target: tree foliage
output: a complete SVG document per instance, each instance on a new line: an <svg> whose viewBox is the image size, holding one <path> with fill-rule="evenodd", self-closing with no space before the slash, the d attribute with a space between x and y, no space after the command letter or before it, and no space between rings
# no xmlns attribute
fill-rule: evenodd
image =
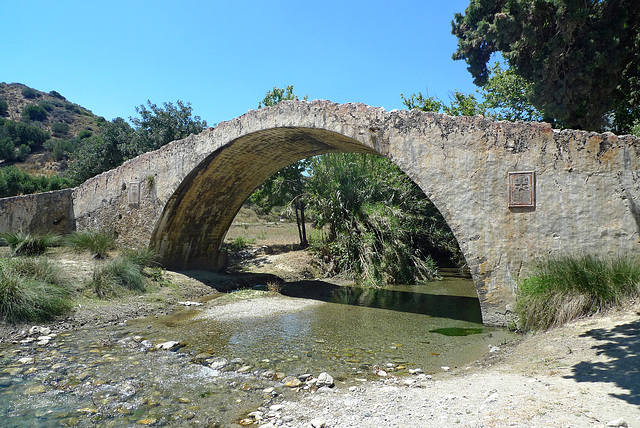
<svg viewBox="0 0 640 428"><path fill-rule="evenodd" d="M148 101L148 108L142 105L135 109L141 116L136 118L130 118L133 127L125 120L119 117L109 122L104 122L97 134L82 139L80 149L73 154L69 170L69 174L76 184L80 183L98 174L116 167L128 160L148 151L156 149L172 141L186 137L192 133L198 133L206 128L207 123L198 116L192 117L192 109L189 103L178 102L175 106L171 103L164 103L162 108Z"/></svg>
<svg viewBox="0 0 640 428"><path fill-rule="evenodd" d="M483 86L488 82L490 73L487 65L493 53L500 52L514 72L531 84L530 102L549 120L553 119L561 126L593 130L602 129L606 124L607 115L617 110L629 112L637 110L640 99L640 44L640 3L635 0L588 0L580 2L569 0L471 0L465 14L456 14L452 23L452 33L458 37L458 48L452 58L466 61L476 84ZM618 131L628 130L633 124L614 119L613 127Z"/></svg>
<svg viewBox="0 0 640 428"><path fill-rule="evenodd" d="M34 176L22 171L13 165L6 167L0 168L0 197L5 197L64 189L73 186L70 179L58 176Z"/></svg>
<svg viewBox="0 0 640 428"><path fill-rule="evenodd" d="M492 117L498 120L523 121L534 121L541 120L542 116L529 101L531 93L531 85L517 75L510 69L503 70L497 61L491 69L492 72L486 84L477 91L480 96L479 100L474 94L465 94L456 90L450 94L450 103L448 104L431 96L425 96L421 93L413 94L408 98L401 94L405 106L410 110L416 108L424 111L445 113L454 116L467 116L482 115Z"/></svg>
<svg viewBox="0 0 640 428"><path fill-rule="evenodd" d="M22 123L0 118L0 160L10 161L17 160L24 160L29 153L43 144L49 137L49 133L42 131L39 127L29 124Z"/></svg>
<svg viewBox="0 0 640 428"><path fill-rule="evenodd" d="M423 193L397 166L381 156L358 154L329 154L312 158L307 188L309 205L316 215L317 227L328 227L328 234L322 244L322 251L330 261L333 273L343 273L369 284L376 285L384 283L410 283L432 279L438 274L431 255L445 256L451 259L462 259L455 238L438 211Z"/></svg>

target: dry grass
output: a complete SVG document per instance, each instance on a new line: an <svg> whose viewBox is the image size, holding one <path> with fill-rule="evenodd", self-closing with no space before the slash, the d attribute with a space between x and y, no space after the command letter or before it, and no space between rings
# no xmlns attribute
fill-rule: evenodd
<svg viewBox="0 0 640 428"><path fill-rule="evenodd" d="M254 242L258 246L269 245L282 246L299 244L299 238L296 222L268 223L238 223L234 222L229 229L225 239L225 243L232 243L236 238L241 237L250 242ZM307 231L312 228L307 224Z"/></svg>

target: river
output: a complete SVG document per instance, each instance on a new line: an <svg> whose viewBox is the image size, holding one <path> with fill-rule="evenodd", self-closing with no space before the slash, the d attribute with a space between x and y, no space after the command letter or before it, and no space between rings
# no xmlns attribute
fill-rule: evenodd
<svg viewBox="0 0 640 428"><path fill-rule="evenodd" d="M378 378L382 370L389 376L411 376L416 369L428 374L466 365L486 354L490 348L511 341L516 335L505 330L482 326L477 296L469 278L451 273L442 280L422 285L395 286L384 289L366 290L311 281L292 285L283 292L292 296L312 296L316 301L297 310L226 318L200 316L207 305L186 308L171 315L131 320L121 325L81 330L58 335L45 345L32 343L3 344L0 350L0 407L4 413L0 426L234 426L248 412L285 396L305 393L281 385L286 376L329 372L339 388ZM155 350L155 346L168 341L180 342L172 351ZM215 305L206 311L217 311Z"/></svg>

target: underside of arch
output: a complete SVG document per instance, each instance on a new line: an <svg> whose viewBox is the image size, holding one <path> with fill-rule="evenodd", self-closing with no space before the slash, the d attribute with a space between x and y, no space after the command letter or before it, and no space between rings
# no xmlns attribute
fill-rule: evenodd
<svg viewBox="0 0 640 428"><path fill-rule="evenodd" d="M278 171L296 161L321 154L344 152L378 154L374 150L357 141L334 132L318 129L291 127L278 127L248 134L229 143L211 154L186 176L166 205L151 237L150 246L157 251L163 264L167 267L175 269L199 269L220 270L223 261L220 249L226 233L239 209L252 192L269 177Z"/></svg>

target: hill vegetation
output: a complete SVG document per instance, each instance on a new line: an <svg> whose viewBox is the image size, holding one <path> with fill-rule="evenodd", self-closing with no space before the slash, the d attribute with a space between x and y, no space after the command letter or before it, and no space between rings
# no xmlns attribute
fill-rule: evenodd
<svg viewBox="0 0 640 428"><path fill-rule="evenodd" d="M118 166L127 160L145 152L156 149L167 143L201 131L208 125L197 116L192 117L192 110L189 103L164 103L161 107L149 102L136 108L139 117L130 117L128 121L119 117L110 122L78 105L67 101L65 97L56 91L45 93L18 83L0 83L0 197L4 197L59 189L74 186L102 172Z"/></svg>

